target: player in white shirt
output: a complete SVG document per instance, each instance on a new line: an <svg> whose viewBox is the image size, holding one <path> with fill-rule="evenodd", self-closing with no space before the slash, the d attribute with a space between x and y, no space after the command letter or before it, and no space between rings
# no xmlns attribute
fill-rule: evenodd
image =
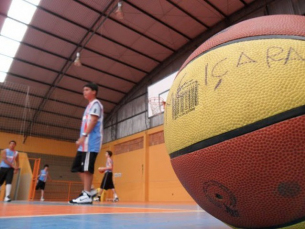
<svg viewBox="0 0 305 229"><path fill-rule="evenodd" d="M69 201L70 204L92 204L92 199L96 194L96 190L91 189L94 171L94 166L96 158L101 148L103 136L103 105L96 99L98 91L98 86L93 83L89 83L84 86L83 90L83 94L86 100L87 99L89 103L87 106L83 115L81 127L80 136L76 143L78 146L78 150L71 169L72 172L79 172L80 177L84 184L84 189L79 197L75 199Z"/></svg>

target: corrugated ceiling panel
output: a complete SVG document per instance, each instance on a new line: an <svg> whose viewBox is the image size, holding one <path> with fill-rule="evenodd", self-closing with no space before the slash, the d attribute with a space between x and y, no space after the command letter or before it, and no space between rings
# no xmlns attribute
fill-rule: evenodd
<svg viewBox="0 0 305 229"><path fill-rule="evenodd" d="M178 34L172 30L165 27L158 23L156 23L150 27L145 33L147 35L154 38L155 39L160 41L164 44L176 50L180 48L182 45L186 44L189 40L186 38Z"/></svg>
<svg viewBox="0 0 305 229"><path fill-rule="evenodd" d="M190 17L182 11L171 4L167 1L145 1L137 0L131 2L141 8L147 12L165 23L170 26L181 32L183 31L183 34L187 35L190 37L195 38L199 34L203 32L206 28L195 20Z"/></svg>
<svg viewBox="0 0 305 229"><path fill-rule="evenodd" d="M205 2L203 1L193 0L183 1L177 0L173 0L173 1L196 18L209 26L211 26L215 24L224 18L221 14L216 11L209 5Z"/></svg>
<svg viewBox="0 0 305 229"><path fill-rule="evenodd" d="M85 4L89 5L97 10L101 11L105 11L104 10L111 1L112 0L79 0L82 2L87 3Z"/></svg>
<svg viewBox="0 0 305 229"><path fill-rule="evenodd" d="M71 96L71 93L67 91L64 91L58 88L56 88L51 96L51 98L56 99L74 104L86 107L88 103L87 100L84 99L82 94L78 95L78 94ZM103 101L101 101L104 107L104 111L106 112L110 112L113 108L116 105Z"/></svg>
<svg viewBox="0 0 305 229"><path fill-rule="evenodd" d="M58 54L67 58L71 55L76 46L75 45L55 37L42 32L38 30L32 28L28 28L28 29L23 40L25 42L31 44L48 51Z"/></svg>
<svg viewBox="0 0 305 229"><path fill-rule="evenodd" d="M170 50L161 46L156 43L148 43L146 38L142 36L130 47L139 50L144 53L149 53L149 55L156 59L160 61L162 61L168 57L172 54L173 54L173 51Z"/></svg>
<svg viewBox="0 0 305 229"><path fill-rule="evenodd" d="M83 90L83 86L87 83L70 78L66 77L65 78L64 77L58 85L75 91L82 92ZM99 87L98 97L102 99L106 99L115 102L119 102L124 96L124 94L114 91L104 88Z"/></svg>
<svg viewBox="0 0 305 229"><path fill-rule="evenodd" d="M0 131L10 132L23 134L24 132L24 127L25 125L28 126L29 122L25 122L21 120L18 120L9 118L1 117L0 120ZM16 141L18 141L17 138Z"/></svg>
<svg viewBox="0 0 305 229"><path fill-rule="evenodd" d="M124 92L128 92L135 84L126 81L103 73L95 70L90 69L84 66L79 67L73 66L68 70L68 72L67 73L77 77L84 80L89 81L95 82L108 87L123 91Z"/></svg>
<svg viewBox="0 0 305 229"><path fill-rule="evenodd" d="M187 42L188 40L178 33L171 29L165 25L158 22L154 19L136 9L132 7L127 3L123 3L124 11L124 19L122 22L127 25L143 33L156 40L169 46L174 49L178 49L177 48L176 44L183 44ZM175 42L172 41L175 40Z"/></svg>
<svg viewBox="0 0 305 229"><path fill-rule="evenodd" d="M147 74L134 69L127 66L122 65L118 63L114 63L108 68L108 72L110 72L110 73L121 77L132 81L133 82L138 82Z"/></svg>
<svg viewBox="0 0 305 229"><path fill-rule="evenodd" d="M95 53L86 50L82 52L81 59L82 63L86 64L95 68L98 69L108 72L111 74L125 78L137 82L144 76L144 73L135 69L120 63L114 61L105 57L103 57Z"/></svg>
<svg viewBox="0 0 305 229"><path fill-rule="evenodd" d="M3 116L8 118L10 117L19 119L24 121L28 120L28 121L32 120L35 110L30 109L25 107L8 104L2 101L0 101L0 105L1 107L0 111L1 111L0 117L4 117Z"/></svg>
<svg viewBox="0 0 305 229"><path fill-rule="evenodd" d="M237 0L210 0L213 5L215 6L226 15L228 16L235 12L244 7L243 3L241 1Z"/></svg>
<svg viewBox="0 0 305 229"><path fill-rule="evenodd" d="M46 70L42 68L27 64L17 60L14 60L10 69L10 72L36 80L44 82L50 84L53 82L57 74L57 73Z"/></svg>
<svg viewBox="0 0 305 229"><path fill-rule="evenodd" d="M50 101L50 99L46 104L44 108L44 111L59 113L61 114L71 116L76 118L74 119L81 119L82 116L84 111L85 107L81 108L65 104L54 101Z"/></svg>
<svg viewBox="0 0 305 229"><path fill-rule="evenodd" d="M69 139L73 142L74 142L79 138L80 132L79 130L73 131L74 130L64 129L59 136L60 138L65 139ZM77 147L75 144L75 149L77 149Z"/></svg>
<svg viewBox="0 0 305 229"><path fill-rule="evenodd" d="M66 61L66 60L47 53L21 44L16 55L16 57L29 62L58 71L62 68Z"/></svg>
<svg viewBox="0 0 305 229"><path fill-rule="evenodd" d="M63 101L66 102L77 105L81 106L86 107L87 104L86 101L81 94L75 94L71 95L71 93L67 91L62 90L58 88L56 88L53 92L51 96L52 99L57 100Z"/></svg>
<svg viewBox="0 0 305 229"><path fill-rule="evenodd" d="M46 125L55 126L62 128L68 128L77 129L80 127L81 119L77 120L78 119L72 119L68 117L57 115L45 112L41 112L39 116L38 117L37 121Z"/></svg>
<svg viewBox="0 0 305 229"><path fill-rule="evenodd" d="M105 53L107 55L111 57L122 61L129 64L147 71L150 70L158 64L159 63L145 56L135 52L120 45L103 38L99 36L95 35L91 40L87 46L88 47L92 49L96 50L101 53ZM147 63L144 66L143 63Z"/></svg>
<svg viewBox="0 0 305 229"><path fill-rule="evenodd" d="M109 20L104 23L104 24L99 30L100 33L105 35L123 44L131 47L139 51L156 58L159 60L164 60L162 59L158 59L161 57L155 54L163 53L167 53L170 54L173 52L168 49L162 46L147 38L140 35L135 32L124 27L113 21ZM124 33L124 36L120 35Z"/></svg>
<svg viewBox="0 0 305 229"><path fill-rule="evenodd" d="M34 87L35 88L39 88L42 90L35 90L35 95L44 96L49 88L49 87L50 86L46 85L36 82L30 80L32 79L25 79L21 78L8 74L6 80L13 83L26 85L30 87L30 88Z"/></svg>
<svg viewBox="0 0 305 229"><path fill-rule="evenodd" d="M87 27L91 27L96 19L100 16L96 13L84 7L76 2L72 1L53 0L51 1L41 1L40 5L43 7L72 21Z"/></svg>
<svg viewBox="0 0 305 229"><path fill-rule="evenodd" d="M73 133L75 133L78 131L66 131L70 134L68 134L64 137L60 137L65 130L65 129L58 127L54 127L46 125L39 124L35 124L32 129L31 134L31 135L36 136L52 138L59 139L61 139L73 141L76 139L73 136L72 138Z"/></svg>
<svg viewBox="0 0 305 229"><path fill-rule="evenodd" d="M78 43L85 34L86 32L85 30L81 28L63 20L59 18L40 10L38 8L32 20L31 24L47 31L51 33L62 37L72 41Z"/></svg>
<svg viewBox="0 0 305 229"><path fill-rule="evenodd" d="M8 89L4 89L0 87L0 101L8 103L18 104L17 105L30 107L34 108L38 108L38 106L42 100L41 98L36 97L29 95L27 95L27 93L18 89L19 88Z"/></svg>

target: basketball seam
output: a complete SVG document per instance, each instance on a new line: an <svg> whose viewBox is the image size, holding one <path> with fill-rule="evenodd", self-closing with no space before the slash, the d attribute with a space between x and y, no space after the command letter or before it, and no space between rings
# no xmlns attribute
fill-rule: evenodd
<svg viewBox="0 0 305 229"><path fill-rule="evenodd" d="M240 136L244 135L263 128L283 121L300 116L305 114L305 105L298 107L269 117L239 128L232 130L210 138L201 141L193 144L189 146L174 152L170 154L170 158L172 159L176 157L191 153L202 149L231 139Z"/></svg>

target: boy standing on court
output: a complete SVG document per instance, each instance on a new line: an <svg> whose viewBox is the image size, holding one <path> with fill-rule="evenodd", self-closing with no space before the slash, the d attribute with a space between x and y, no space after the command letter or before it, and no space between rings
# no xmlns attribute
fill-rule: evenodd
<svg viewBox="0 0 305 229"><path fill-rule="evenodd" d="M80 136L76 143L78 150L71 169L72 172L78 172L82 181L84 185L84 189L80 195L80 196L75 199L69 201L70 204L92 204L92 199L96 194L96 190L91 190L92 183L94 171L94 166L97 155L99 152L102 144L103 118L103 105L96 99L98 91L98 86L93 83L87 83L83 88L83 94L84 98L88 100L89 104L87 106L83 115L81 127Z"/></svg>
<svg viewBox="0 0 305 229"><path fill-rule="evenodd" d="M114 198L113 201L114 202L120 201L116 193L115 188L113 182L113 167L112 152L110 151L106 151L105 155L106 159L106 167L99 167L98 169L100 173L105 173L103 179L101 183L100 190L98 193L98 196L96 200L100 201L100 196L104 189L105 190L112 189Z"/></svg>
<svg viewBox="0 0 305 229"><path fill-rule="evenodd" d="M1 155L2 160L0 166L0 191L3 184L5 180L6 184L6 189L4 201L6 202L10 202L11 200L10 195L11 189L11 185L13 178L14 173L16 173L19 168L19 156L17 151L15 151L16 143L17 142L13 140L9 142L9 147L6 149L2 150Z"/></svg>
<svg viewBox="0 0 305 229"><path fill-rule="evenodd" d="M47 163L45 166L44 164L44 169L40 171L40 174L38 176L38 181L36 186L36 190L41 190L41 199L39 200L44 201L44 192L45 186L47 179L50 179L51 181L51 178L48 171L49 167L49 166Z"/></svg>

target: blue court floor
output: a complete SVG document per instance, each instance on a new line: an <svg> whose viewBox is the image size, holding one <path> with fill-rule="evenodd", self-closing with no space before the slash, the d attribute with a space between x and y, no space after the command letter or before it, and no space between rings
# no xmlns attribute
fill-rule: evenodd
<svg viewBox="0 0 305 229"><path fill-rule="evenodd" d="M167 204L163 203L159 204L153 203L100 203L87 206L75 206L60 202L27 202L16 201L9 203L0 202L0 228L11 229L34 229L38 228L67 229L88 229L113 228L118 229L122 228L127 229L147 228L156 229L175 229L180 228L195 229L225 229L230 228L198 207L194 204Z"/></svg>

